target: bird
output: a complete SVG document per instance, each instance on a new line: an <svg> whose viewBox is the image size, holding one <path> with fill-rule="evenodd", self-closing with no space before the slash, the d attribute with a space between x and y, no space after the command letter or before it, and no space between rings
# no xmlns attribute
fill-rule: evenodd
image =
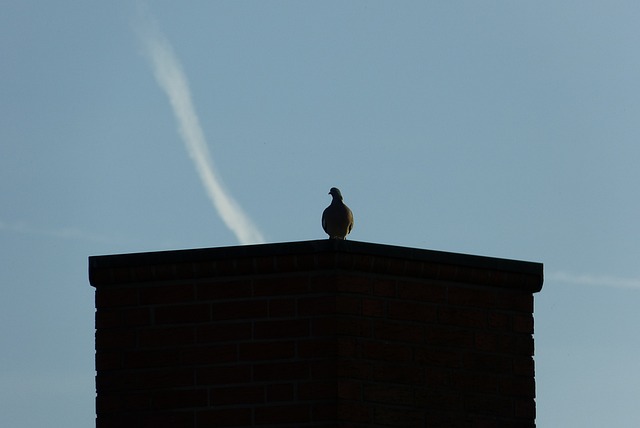
<svg viewBox="0 0 640 428"><path fill-rule="evenodd" d="M354 222L353 214L349 207L344 204L342 195L339 189L333 186L328 193L332 196L332 203L323 211L322 218L322 226L324 230L329 236L330 239L340 239L344 240L353 228Z"/></svg>

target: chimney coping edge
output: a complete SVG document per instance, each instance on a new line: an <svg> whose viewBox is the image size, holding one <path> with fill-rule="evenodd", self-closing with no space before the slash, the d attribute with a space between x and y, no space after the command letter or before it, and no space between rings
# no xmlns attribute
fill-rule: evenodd
<svg viewBox="0 0 640 428"><path fill-rule="evenodd" d="M203 248L89 256L89 281L92 286L103 285L104 281L97 279L95 274L98 270L123 269L145 266L175 265L186 263L199 263L213 261L235 260L264 257L293 256L328 253L360 255L429 263L442 265L457 266L488 271L501 271L528 277L527 285L531 292L540 292L543 282L543 263L466 254L347 240L336 240L325 239L321 240L300 241L221 247ZM118 281L107 281L111 283Z"/></svg>

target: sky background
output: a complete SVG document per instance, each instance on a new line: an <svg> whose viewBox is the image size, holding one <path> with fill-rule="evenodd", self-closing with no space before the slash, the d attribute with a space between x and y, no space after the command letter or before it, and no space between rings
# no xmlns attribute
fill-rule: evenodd
<svg viewBox="0 0 640 428"><path fill-rule="evenodd" d="M640 146L640 4L636 1L292 1L55 1L5 1L0 16L0 270L0 426L85 428L94 424L94 291L87 281L87 256L94 255L236 245L250 241L279 242L324 239L319 216L330 201L329 187L339 186L356 219L352 240L540 262L545 263L545 283L535 302L536 367L538 427L640 427L640 339L636 330L640 322L640 201L638 197Z"/></svg>

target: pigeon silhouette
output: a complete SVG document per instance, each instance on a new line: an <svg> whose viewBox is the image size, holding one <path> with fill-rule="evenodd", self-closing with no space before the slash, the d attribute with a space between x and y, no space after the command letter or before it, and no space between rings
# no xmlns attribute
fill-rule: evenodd
<svg viewBox="0 0 640 428"><path fill-rule="evenodd" d="M335 187L332 187L329 192L333 199L330 205L323 211L322 218L322 226L324 230L329 236L330 239L345 239L352 229L354 224L353 214L347 205L344 204L342 195L339 189Z"/></svg>

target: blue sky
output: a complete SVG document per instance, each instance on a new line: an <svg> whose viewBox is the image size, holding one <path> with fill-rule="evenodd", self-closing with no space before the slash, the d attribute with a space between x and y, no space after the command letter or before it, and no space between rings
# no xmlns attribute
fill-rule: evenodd
<svg viewBox="0 0 640 428"><path fill-rule="evenodd" d="M0 426L63 426L73 428L91 426L94 418L93 293L87 278L88 255L236 245L248 239L278 242L325 238L319 222L331 186L339 186L356 219L352 240L543 262L547 280L535 299L538 426L625 427L640 426L640 371L637 304L640 300L640 201L638 197L640 146L640 5L632 1L402 1L345 1L40 2L27 0L5 4L0 19L0 247L2 298L0 305ZM174 66L186 87L173 94L191 106L171 104L171 85L157 76L162 66ZM154 62L152 45L166 50L161 64ZM256 233L242 239L240 230L248 226ZM245 216L242 226L223 221Z"/></svg>

